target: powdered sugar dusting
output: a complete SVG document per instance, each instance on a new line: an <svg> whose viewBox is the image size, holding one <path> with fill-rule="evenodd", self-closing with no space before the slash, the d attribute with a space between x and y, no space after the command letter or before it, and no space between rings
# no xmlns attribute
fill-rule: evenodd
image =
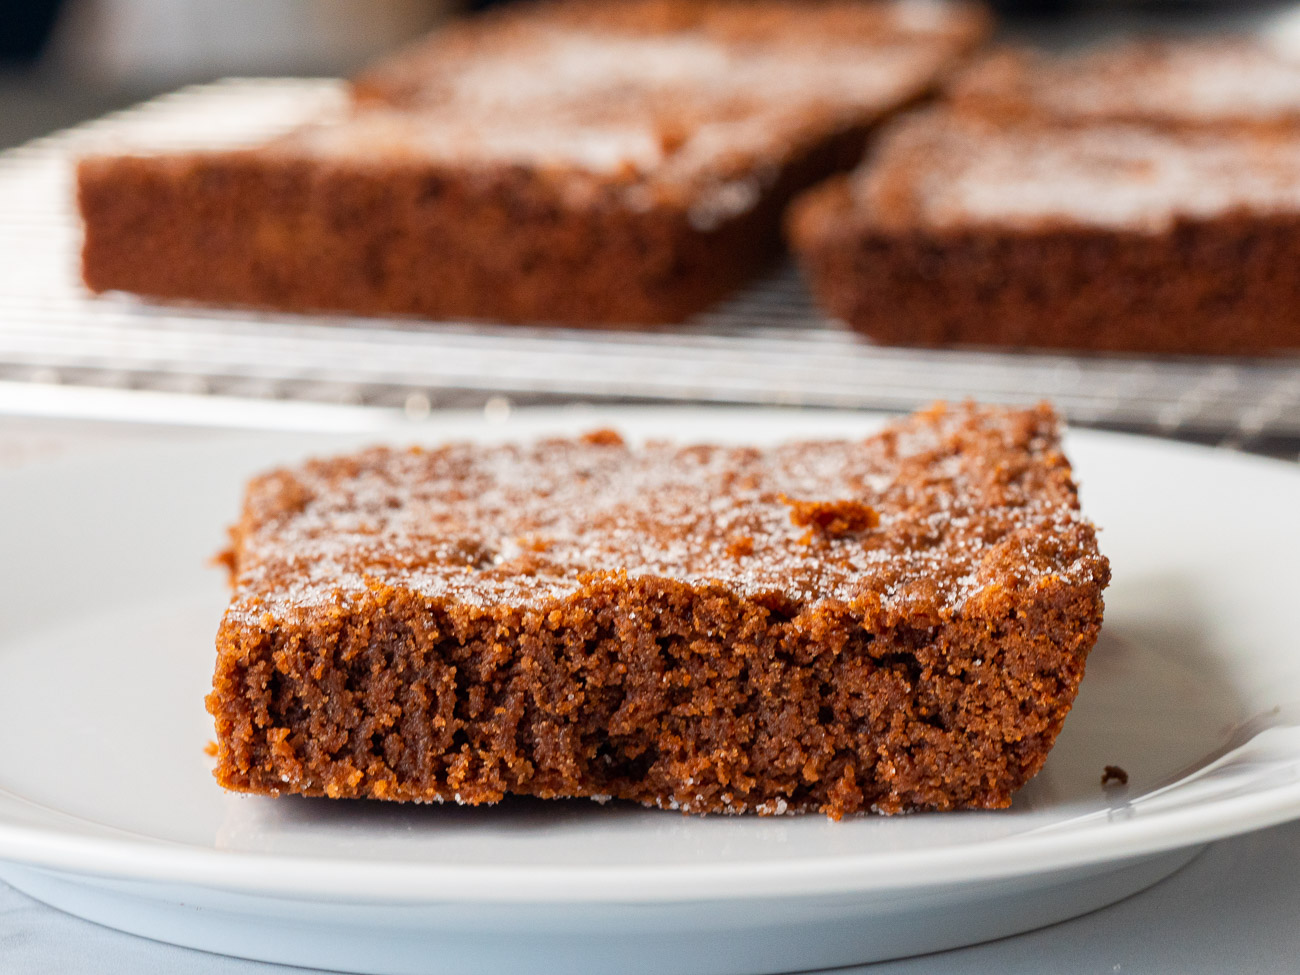
<svg viewBox="0 0 1300 975"><path fill-rule="evenodd" d="M778 175L775 166L807 145L810 133L866 121L915 95L929 83L946 57L938 48L897 45L863 53L860 48L739 54L710 41L686 38L606 38L578 35L538 42L517 62L503 58L476 63L453 85L453 100L415 110L371 106L342 121L304 127L279 143L280 149L334 158L432 160L437 162L568 167L599 175L624 174L671 186L722 177L712 208L727 213L748 210L759 196L745 189L756 180L755 159L771 167L766 182ZM744 182L727 178L731 172L745 176Z"/></svg>
<svg viewBox="0 0 1300 975"><path fill-rule="evenodd" d="M548 120L520 119L508 125L500 119L436 115L416 116L404 111L373 109L352 117L346 124L314 126L297 131L286 143L323 157L397 160L408 158L461 163L468 159L543 166L569 164L596 173L607 174L624 168L647 169L660 164L665 157L660 140L651 126L627 120L612 120L600 126L564 126Z"/></svg>
<svg viewBox="0 0 1300 975"><path fill-rule="evenodd" d="M867 598L903 614L918 604L953 613L985 587L1031 585L1050 576L1083 583L1101 571L1090 528L1078 514L1067 472L1056 453L1054 419L1047 411L954 411L906 422L869 441L800 443L765 449L623 444L565 440L491 448L458 443L430 451L376 450L267 475L252 484L242 525L232 617L250 623L345 604L381 585L401 588L436 602L485 607L543 608L571 597L598 574L672 580L695 586L717 586L746 597L776 597L797 609L833 600L849 605ZM829 536L811 533L792 519L788 499L860 499L880 514L875 527Z"/></svg>
<svg viewBox="0 0 1300 975"><path fill-rule="evenodd" d="M520 111L562 114L576 104L591 109L614 104L677 108L689 115L724 117L734 112L737 100L809 105L833 102L848 108L883 109L928 80L948 54L944 46L891 36L875 44L838 42L833 36L816 45L793 43L738 44L689 32L637 35L540 25L518 43L490 56L471 59L447 74L445 104L468 113L513 115Z"/></svg>
<svg viewBox="0 0 1300 975"><path fill-rule="evenodd" d="M897 188L906 183L907 213L897 213L901 219L915 218L931 226L965 225L982 221L1029 226L1057 221L1160 231L1180 218L1208 218L1236 210L1267 213L1300 211L1300 136L1273 136L1256 133L1175 132L1118 124L1047 130L1037 126L986 127L937 115L918 120L859 174L856 192L863 204L888 216L897 205Z"/></svg>
<svg viewBox="0 0 1300 975"><path fill-rule="evenodd" d="M1300 115L1300 59L1274 46L1247 37L1136 42L1102 47L1067 56L1027 55L1017 58L996 57L972 73L959 88L959 97L1018 99L1059 120L1139 120L1162 123L1198 125L1247 122L1256 123L1295 121Z"/></svg>
<svg viewBox="0 0 1300 975"><path fill-rule="evenodd" d="M1108 102L1123 98L1138 112L1205 121L1225 118L1265 120L1284 114L1300 114L1300 62L1277 58L1262 49L1230 48L1222 54L1203 55L1197 50L1182 49L1182 53L1161 63L1158 71L1145 72L1120 91L1101 82L1090 84L1081 80L1055 94L1063 108L1082 114L1088 110L1105 111ZM1123 110L1123 101L1115 109Z"/></svg>
<svg viewBox="0 0 1300 975"><path fill-rule="evenodd" d="M370 79L383 96L371 98L349 119L304 128L278 144L281 151L348 159L410 159L461 164L565 168L601 178L619 177L622 200L631 210L647 207L646 189L688 190L694 205L688 217L702 231L755 206L787 161L839 130L864 125L924 92L982 29L969 8L937 0L903 0L894 3L825 5L800 11L797 4L669 9L686 20L669 30L654 27L663 5L648 4L642 14L603 8L586 17L582 6L561 4L453 29L432 39L425 48L377 69ZM573 204L587 192L578 180Z"/></svg>

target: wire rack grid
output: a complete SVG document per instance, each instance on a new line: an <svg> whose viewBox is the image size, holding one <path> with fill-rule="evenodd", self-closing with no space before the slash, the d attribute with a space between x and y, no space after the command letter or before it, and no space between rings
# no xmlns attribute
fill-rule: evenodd
<svg viewBox="0 0 1300 975"><path fill-rule="evenodd" d="M0 380L167 391L193 394L389 405L412 401L464 404L502 393L525 403L561 400L682 401L906 410L942 397L1016 403L1052 399L1073 422L1247 446L1264 444L1283 454L1300 450L1300 358L1257 360L1089 356L879 347L818 313L793 267L779 267L736 296L680 326L617 331L487 323L270 314L145 303L124 295L90 296L78 282L79 228L72 199L75 158L89 152L239 145L263 140L310 117L342 110L344 98L337 81L231 80L180 91L0 154Z"/></svg>

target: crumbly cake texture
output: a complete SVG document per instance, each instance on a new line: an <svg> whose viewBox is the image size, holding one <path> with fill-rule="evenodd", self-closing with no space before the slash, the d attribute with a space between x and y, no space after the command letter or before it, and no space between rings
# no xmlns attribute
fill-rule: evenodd
<svg viewBox="0 0 1300 975"><path fill-rule="evenodd" d="M990 29L984 8L959 2L824 0L570 0L518 5L453 26L356 79L352 109L343 117L317 121L260 147L235 151L92 157L78 167L79 200L84 222L83 277L93 291L121 290L164 298L279 308L574 323L675 322L713 302L758 270L780 247L780 213L794 192L856 161L871 127L931 90Z"/></svg>
<svg viewBox="0 0 1300 975"><path fill-rule="evenodd" d="M216 720L219 783L243 792L481 804L512 794L623 799L695 813L882 812L1003 807L1042 764L1070 709L1101 622L1108 566L1080 509L1052 410L938 406L861 441L793 443L769 448L625 444L613 431L523 445L371 450L265 474L251 482L230 553L234 595L217 636L218 660L208 706Z"/></svg>
<svg viewBox="0 0 1300 975"><path fill-rule="evenodd" d="M990 117L1068 124L1125 122L1172 128L1228 128L1293 129L1300 124L1300 57L1256 37L1216 37L1212 39L1151 39L1099 45L1068 53L1051 53L1029 49L1003 49L991 53L960 74L947 93L949 101L958 109Z"/></svg>
<svg viewBox="0 0 1300 975"><path fill-rule="evenodd" d="M1300 134L1259 128L1162 127L1118 122L1060 126L932 109L895 125L861 169L809 191L792 208L787 229L818 299L830 312L880 342L922 345L960 344L1216 355L1273 354L1300 350L1300 281L1292 271L1300 257Z"/></svg>

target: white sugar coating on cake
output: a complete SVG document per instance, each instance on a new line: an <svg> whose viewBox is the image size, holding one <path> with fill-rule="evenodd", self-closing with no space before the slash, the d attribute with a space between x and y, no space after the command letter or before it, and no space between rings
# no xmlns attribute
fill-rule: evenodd
<svg viewBox="0 0 1300 975"><path fill-rule="evenodd" d="M1050 112L1064 116L1088 118L1141 117L1187 122L1288 120L1300 113L1300 60L1271 45L1248 39L1217 39L1136 43L1053 60L1031 59L1022 79L1032 98Z"/></svg>
<svg viewBox="0 0 1300 975"><path fill-rule="evenodd" d="M349 116L306 125L271 144L271 151L313 164L447 166L492 179L504 169L540 172L566 209L620 207L636 214L676 206L694 231L710 232L757 207L792 164L839 139L852 139L892 111L924 94L987 27L982 8L936 0L900 0L876 4L745 4L666 8L676 26L662 27L656 3L636 6L557 4L457 25L357 82L387 95L363 95Z"/></svg>
<svg viewBox="0 0 1300 975"><path fill-rule="evenodd" d="M276 143L277 151L316 160L329 159L368 162L381 158L385 167L404 163L517 167L566 176L553 184L570 207L616 203L632 211L643 211L668 198L683 200L691 224L704 232L756 205L780 172L779 165L800 146L798 134L805 130L806 118L784 110L701 123L681 144L675 144L650 120L619 118L590 122L522 118L507 125L499 117L477 118L367 110L343 123L302 128Z"/></svg>
<svg viewBox="0 0 1300 975"><path fill-rule="evenodd" d="M633 448L565 441L498 447L457 444L429 452L375 450L335 462L313 463L254 482L247 511L251 527L240 541L233 618L256 624L266 612L275 617L348 602L380 584L460 605L538 607L573 596L593 573L717 586L744 597L777 596L798 606L878 598L892 610L937 599L954 610L986 586L1028 585L1047 577L1085 584L1100 570L1091 532L1068 491L1052 480L1055 432L1036 434L1028 452L1010 451L985 460L951 451L951 424L930 427L901 428L888 447L881 441L805 443L762 449L649 445ZM795 502L836 503L851 500L873 506L880 523L867 530L825 534L792 516ZM978 421L993 429L1015 422L993 414Z"/></svg>
<svg viewBox="0 0 1300 975"><path fill-rule="evenodd" d="M849 107L882 109L927 83L949 52L941 45L896 40L877 44L838 42L833 38L816 45L784 44L742 45L688 32L637 36L539 26L520 43L495 54L458 63L439 88L446 102L466 111L512 113L523 108L545 112L572 105L662 99L693 112L729 112L735 100L815 104L837 102Z"/></svg>
<svg viewBox="0 0 1300 975"><path fill-rule="evenodd" d="M504 119L485 119L455 115L419 114L393 110L366 110L341 123L313 126L295 131L280 145L325 158L382 159L387 163L407 159L459 163L468 161L541 166L572 165L596 174L616 173L626 168L649 169L661 164L665 156L660 139L651 125L630 120L611 120L602 124L564 125L545 120L518 119L506 124Z"/></svg>
<svg viewBox="0 0 1300 975"><path fill-rule="evenodd" d="M563 69L570 59L523 65L495 62L482 66L482 80L459 79L466 93L447 103L415 110L366 107L345 119L301 128L276 143L278 150L317 159L439 163L451 166L511 166L583 174L614 184L594 186L572 179L561 186L569 206L613 199L634 212L661 202L655 191L668 191L687 201L690 223L703 232L753 208L779 176L783 165L832 132L867 121L924 90L945 56L938 49L907 46L884 47L865 56L857 48L825 58L736 58L705 39L619 38L623 56L613 60L625 73L605 76L572 51L582 69ZM527 86L524 78L536 73L551 80ZM676 71L671 64L678 58L696 70ZM566 34L563 45L586 48ZM717 67L713 59L698 52L715 48ZM606 38L591 49L603 51Z"/></svg>
<svg viewBox="0 0 1300 975"><path fill-rule="evenodd" d="M379 67L375 74L381 85L395 81L407 100L488 111L536 109L668 92L691 108L745 98L811 101L830 97L869 107L896 99L900 85L908 91L933 80L934 73L978 38L988 25L982 7L942 0L898 0L869 3L744 3L673 7L633 1L620 5L559 4L530 9L494 21L468 22L432 39L423 49Z"/></svg>
<svg viewBox="0 0 1300 975"><path fill-rule="evenodd" d="M777 163L804 149L811 133L866 121L923 91L945 57L938 49L895 45L864 53L860 48L834 49L816 56L737 55L707 39L690 37L610 38L562 35L560 41L527 49L518 60L479 61L455 81L455 99L413 111L367 107L346 120L301 128L281 143L323 156L361 159L391 156L461 163L567 166L604 175L629 169L664 182L689 182L729 161L738 167L759 157Z"/></svg>
<svg viewBox="0 0 1300 975"><path fill-rule="evenodd" d="M599 175L632 171L668 185L711 177L720 164L733 171L763 163L769 170L833 132L869 123L925 92L978 31L970 9L935 0L905 0L856 10L853 19L874 23L874 29L840 37L815 9L806 18L792 17L752 33L689 27L671 30L640 29L575 19L517 18L475 32L471 21L443 42L437 36L420 57L391 68L418 90L412 102L391 108L368 101L347 121L303 128L282 144L330 157L371 158L380 153L458 163L569 167ZM745 16L738 8L727 16L743 28Z"/></svg>
<svg viewBox="0 0 1300 975"><path fill-rule="evenodd" d="M447 97L473 110L489 111L526 105L553 106L631 87L648 91L674 85L689 85L726 76L730 60L727 48L709 38L688 34L630 36L543 26L531 32L523 43L506 48L501 54L473 59L459 65L446 78Z"/></svg>
<svg viewBox="0 0 1300 975"><path fill-rule="evenodd" d="M706 175L726 176L729 170L750 173L756 156L779 162L791 149L795 133L803 131L807 121L797 112L781 109L698 123L679 144L673 137L673 127L657 125L655 120L624 117L594 120L552 118L489 119L367 110L342 123L302 128L276 143L278 151L329 159L382 160L384 165L406 161L488 165L511 165L576 170L604 178L613 175L666 184L702 181Z"/></svg>
<svg viewBox="0 0 1300 975"><path fill-rule="evenodd" d="M879 155L878 164L861 170L854 188L859 201L870 209L889 211L891 193L908 183L909 212L900 218L938 227L988 223L1029 227L1058 222L1161 232L1180 219L1211 218L1235 211L1271 214L1300 212L1300 136L1272 137L1246 133L1164 132L1137 126L1103 125L1064 129L968 126L936 116L922 121Z"/></svg>
<svg viewBox="0 0 1300 975"><path fill-rule="evenodd" d="M1223 51L1190 49L1171 55L1150 72L1142 72L1120 92L1110 89L1117 101L1129 100L1139 111L1193 119L1231 118L1264 119L1278 115L1293 116L1300 111L1300 62L1281 59L1262 49L1236 47ZM1107 91L1103 85L1081 82L1075 87L1059 90L1049 89L1053 96L1084 112L1091 103L1100 112L1106 109Z"/></svg>

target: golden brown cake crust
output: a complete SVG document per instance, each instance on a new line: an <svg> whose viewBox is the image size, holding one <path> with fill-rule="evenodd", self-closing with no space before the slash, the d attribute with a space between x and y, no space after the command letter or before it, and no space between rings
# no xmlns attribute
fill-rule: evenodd
<svg viewBox="0 0 1300 975"><path fill-rule="evenodd" d="M234 597L217 636L218 660L209 707L217 721L219 782L245 792L486 803L510 795L613 797L695 812L875 811L1000 807L1042 764L1072 703L1099 626L1109 568L1081 514L1052 411L940 407L897 423L865 442L803 442L767 449L627 445L611 434L500 448L461 444L404 452L381 448L267 474L252 482L233 540Z"/></svg>

